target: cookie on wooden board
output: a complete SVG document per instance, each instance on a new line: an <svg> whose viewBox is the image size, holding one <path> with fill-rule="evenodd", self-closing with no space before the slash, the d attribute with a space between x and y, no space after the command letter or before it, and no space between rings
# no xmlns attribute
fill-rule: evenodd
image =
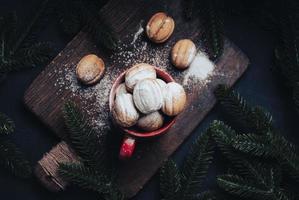
<svg viewBox="0 0 299 200"><path fill-rule="evenodd" d="M82 83L86 85L91 85L97 83L102 77L104 73L105 69L105 65L103 60L97 56L93 54L89 54L89 55L84 56L79 62L76 68L76 75L78 80Z"/></svg>

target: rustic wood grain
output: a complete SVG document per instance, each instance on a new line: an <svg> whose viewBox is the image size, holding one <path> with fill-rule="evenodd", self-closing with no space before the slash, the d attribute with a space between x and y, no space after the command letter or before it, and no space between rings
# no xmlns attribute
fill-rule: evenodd
<svg viewBox="0 0 299 200"><path fill-rule="evenodd" d="M79 159L78 158L71 148L64 142L61 142L55 146L50 152L46 153L43 157L37 164L35 168L35 173L39 179L39 180L45 187L54 192L61 190L65 188L67 184L67 182L62 179L58 174L57 167L58 169L59 163L79 163Z"/></svg>
<svg viewBox="0 0 299 200"><path fill-rule="evenodd" d="M216 101L212 92L215 87L219 84L233 85L244 72L249 62L247 57L232 43L226 39L223 56L218 60L213 74L206 84L194 84L187 88L187 92L188 100L186 109L179 115L175 124L168 133L159 138L149 141L138 141L136 152L134 156L129 162L121 163L119 167L120 173L119 184L122 190L127 197L133 197L155 173L161 165L179 146L192 132L198 124L212 108ZM85 55L89 53L94 53L103 57L107 67L107 70L104 76L112 76L115 68L127 69L130 66L123 66L123 64L113 61L107 52L95 45L87 32L81 31L65 48L46 68L34 81L26 92L24 101L28 108L52 129L55 134L62 138L65 138L66 133L62 118L61 109L65 101L70 99L75 100L78 104L82 104L82 99L72 96L71 90L63 90L53 85L56 80L60 78L65 79L64 74L55 73L56 70L67 68L74 69L77 62ZM163 9L163 7L158 0L149 0L145 1L137 0L111 0L101 11L104 19L111 25L113 29L122 40L128 43L132 41L132 37L126 37L135 32L142 20L147 21L152 14ZM181 6L181 0L170 0L168 6L168 13L175 19L176 25L174 34L167 43L171 45L177 40L183 38L191 38L196 42L197 46L201 46L201 31L198 20L187 22L182 19ZM60 158L52 154L56 151L52 151L39 162L37 169L37 175L46 186L54 191L65 188L65 183L56 184L55 180L59 179L55 171L49 174L43 164L45 159L53 159L59 162ZM176 70L170 65L165 69L172 75L177 82L181 83L180 71ZM156 46L150 43L148 48L164 48L164 46ZM101 111L93 113L93 115L99 115ZM51 169L58 168L54 163ZM65 145L65 143L60 143L58 146ZM74 154L70 149L69 153Z"/></svg>

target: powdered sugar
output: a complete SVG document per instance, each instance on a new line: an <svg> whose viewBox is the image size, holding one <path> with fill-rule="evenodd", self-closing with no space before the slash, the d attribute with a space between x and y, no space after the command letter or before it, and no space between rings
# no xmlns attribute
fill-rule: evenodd
<svg viewBox="0 0 299 200"><path fill-rule="evenodd" d="M75 70L77 63L69 63L64 66L57 69L53 72L60 74L59 77L53 85L59 88L57 91L57 95L63 94L65 90L70 92L72 98L79 99L83 110L86 112L91 121L91 125L99 131L103 131L109 128L109 94L114 80L124 71L135 64L143 62L156 66L168 72L178 83L182 83L187 92L193 88L196 83L196 87L200 87L199 83L203 85L208 81L208 77L213 73L214 65L208 58L206 55L200 52L198 53L188 69L183 71L175 69L170 62L170 53L175 41L170 40L162 45L157 45L150 42L144 37L144 30L141 22L137 31L133 34L128 36L132 42L128 44L123 43L119 44L115 52L109 57L106 67L109 73L105 72L103 78L96 84L88 87L81 84L77 81Z"/></svg>
<svg viewBox="0 0 299 200"><path fill-rule="evenodd" d="M209 76L213 71L215 67L214 63L211 61L209 59L206 54L202 53L204 52L199 51L196 55L190 66L185 72L184 78L183 81L183 85L187 85L190 80L196 81L202 81L207 80Z"/></svg>
<svg viewBox="0 0 299 200"><path fill-rule="evenodd" d="M144 30L142 25L143 21L141 21L139 25L139 29L138 30L134 35L133 39L131 43L131 45L134 44L140 35Z"/></svg>

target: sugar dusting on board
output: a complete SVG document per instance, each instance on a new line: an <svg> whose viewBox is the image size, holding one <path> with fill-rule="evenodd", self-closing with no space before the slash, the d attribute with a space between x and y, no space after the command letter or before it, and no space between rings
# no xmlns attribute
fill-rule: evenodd
<svg viewBox="0 0 299 200"><path fill-rule="evenodd" d="M140 34L142 34L144 30L142 25L143 21L141 21L139 25L139 29L138 30L134 35L133 39L131 43L131 45L135 43L138 38L139 38Z"/></svg>
<svg viewBox="0 0 299 200"><path fill-rule="evenodd" d="M205 81L213 71L215 67L214 63L211 61L209 59L205 53L199 51L191 63L189 68L185 71L185 73L183 81L183 85L187 85L190 80L194 79L198 81Z"/></svg>
<svg viewBox="0 0 299 200"><path fill-rule="evenodd" d="M175 41L169 41L162 45L157 45L150 42L144 37L144 30L141 21L138 28L138 29L134 34L127 36L130 40L129 44L122 43L118 45L117 49L110 57L106 67L107 70L99 83L88 87L81 84L77 81L75 70L77 63L69 63L54 72L61 74L54 84L54 86L59 88L58 92L62 92L64 89L70 91L73 98L79 98L81 106L91 120L91 125L100 132L109 129L109 95L113 82L117 77L121 73L133 65L139 63L144 62L158 67L170 73L177 82L182 83L187 92L191 90L196 84L196 87L202 87L207 83L209 75L213 74L214 65L207 57L204 53L199 52L188 69L183 71L177 70L170 64L170 53ZM107 72L109 69L109 75Z"/></svg>

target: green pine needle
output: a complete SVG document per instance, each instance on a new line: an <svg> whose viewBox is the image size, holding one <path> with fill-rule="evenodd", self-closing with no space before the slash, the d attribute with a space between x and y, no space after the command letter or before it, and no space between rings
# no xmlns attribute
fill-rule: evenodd
<svg viewBox="0 0 299 200"><path fill-rule="evenodd" d="M162 167L160 170L160 190L162 197L163 200L174 200L181 188L181 175L177 167L177 166L173 160L168 160Z"/></svg>
<svg viewBox="0 0 299 200"><path fill-rule="evenodd" d="M63 112L66 125L69 131L69 138L72 146L78 155L83 159L84 163L90 166L96 167L100 169L105 169L105 155L104 140L104 136L100 137L96 133L93 128L89 126L85 117L81 112L77 106L72 102L67 102L64 107Z"/></svg>
<svg viewBox="0 0 299 200"><path fill-rule="evenodd" d="M52 56L50 46L46 43L40 43L36 42L35 36L38 31L41 30L41 22L48 13L49 9L48 0L44 0L41 4L40 8L36 12L32 19L25 25L23 29L19 23L17 17L15 13L9 14L0 18L0 72L1 74L26 68L41 65L47 63Z"/></svg>
<svg viewBox="0 0 299 200"><path fill-rule="evenodd" d="M160 171L160 191L162 195L163 199L168 200L180 199L186 200L193 199L197 199L197 195L201 186L202 186L213 158L213 147L210 136L206 132L199 137L197 139L191 147L191 150L186 159L183 166L182 173L178 170L175 163L171 160L167 161Z"/></svg>
<svg viewBox="0 0 299 200"><path fill-rule="evenodd" d="M106 149L106 135L98 136L94 130L88 124L86 119L75 104L71 102L67 102L64 107L63 111L66 125L70 132L69 135L69 140L73 148L83 161L83 164L60 164L60 172L63 177L81 187L86 189L90 189L99 192L106 200L122 200L124 197L122 193L117 189L115 182L117 174L114 166L111 166L108 157L111 156Z"/></svg>
<svg viewBox="0 0 299 200"><path fill-rule="evenodd" d="M226 175L222 175L217 177L217 183L221 188L230 193L239 197L254 199L259 199L263 200L267 199L272 200L288 200L293 198L286 194L284 190L280 187L280 171L278 167L273 167L265 166L261 164L256 164L255 169L258 173L254 180L250 179L245 179L239 176L230 174Z"/></svg>
<svg viewBox="0 0 299 200"><path fill-rule="evenodd" d="M241 134L243 135L238 135L234 138L233 147L241 151L246 153L250 153L257 156L264 156L268 157L274 154L275 154L276 149L274 147L273 149L272 143L268 143L269 141L267 140L268 138L264 136L260 136L255 134Z"/></svg>
<svg viewBox="0 0 299 200"><path fill-rule="evenodd" d="M68 181L85 189L92 190L101 193L107 193L108 190L109 192L109 185L106 184L107 178L104 177L98 174L94 169L83 166L85 165L72 163L72 164L61 163L58 170L60 175L65 179Z"/></svg>
<svg viewBox="0 0 299 200"><path fill-rule="evenodd" d="M3 135L8 135L12 133L14 131L15 127L14 122L8 117L4 114L2 113L0 113L0 136Z"/></svg>
<svg viewBox="0 0 299 200"><path fill-rule="evenodd" d="M282 163L287 170L284 170L290 174L292 178L293 178L299 182L299 158L298 154L294 145L287 141L283 136L269 132L266 136L258 136L251 134L246 135L244 134L236 136L233 146L238 150L247 153L249 153L255 156L260 156L273 158L277 159L277 161Z"/></svg>
<svg viewBox="0 0 299 200"><path fill-rule="evenodd" d="M240 174L247 177L251 177L253 173L249 170L252 169L252 165L247 161L246 156L241 154L232 147L233 138L235 137L237 133L230 127L221 121L216 121L216 120L211 123L211 124L208 130L209 132L212 136L215 141L217 146L220 150L223 155L231 162L234 168Z"/></svg>
<svg viewBox="0 0 299 200"><path fill-rule="evenodd" d="M247 178L248 179L257 179L255 178L262 179L259 174L261 173L256 170L256 166L259 164L253 160L255 159L249 157L246 155L234 149L232 145L237 134L233 129L224 123L220 121L215 121L209 126L209 131L216 143L218 148L220 149L222 154L231 162L232 166L235 170L235 172L242 176Z"/></svg>
<svg viewBox="0 0 299 200"><path fill-rule="evenodd" d="M183 11L184 17L188 20L193 20L197 16L202 20L204 28L204 39L205 45L207 49L207 52L210 58L215 61L222 55L224 47L224 32L223 19L221 18L219 10L217 9L217 5L220 3L215 0L184 0L183 3Z"/></svg>
<svg viewBox="0 0 299 200"><path fill-rule="evenodd" d="M100 10L107 2L107 0L66 0L62 2L60 2L56 5L58 13L60 20L60 25L62 29L62 31L68 35L73 36L76 34L94 19L97 15ZM99 28L97 27L92 27L95 28Z"/></svg>
<svg viewBox="0 0 299 200"><path fill-rule="evenodd" d="M115 32L112 30L110 25L101 17L100 10L108 1L106 0L88 0L87 2L82 0L76 0L72 1L68 0L63 2L62 6L58 5L61 11L59 12L60 18L60 23L63 31L69 35L73 36L74 35L84 28L87 28L88 33L90 34L92 38L96 43L109 50L113 50L117 48L118 40L116 36L115 37Z"/></svg>
<svg viewBox="0 0 299 200"><path fill-rule="evenodd" d="M109 200L123 200L124 198L123 194L117 189L117 187L112 179L105 174L101 172L99 172L93 168L87 167L81 164L71 163L73 164L60 163L58 171L61 176L68 181L84 189L91 190L97 192L106 199Z"/></svg>
<svg viewBox="0 0 299 200"><path fill-rule="evenodd" d="M221 175L217 177L217 183L219 187L223 189L227 192L229 193L237 196L243 198L262 199L262 200L269 199L270 195L269 191L265 190L263 189L265 188L259 188L255 186L257 185L239 176L228 174L226 175Z"/></svg>
<svg viewBox="0 0 299 200"><path fill-rule="evenodd" d="M199 200L217 200L217 196L214 191L206 191L201 193L200 193L196 199Z"/></svg>
<svg viewBox="0 0 299 200"><path fill-rule="evenodd" d="M116 36L116 35L109 24L108 25L104 18L99 14L96 18L96 19L90 22L88 26L90 32L92 37L96 42L97 43L101 45L105 48L109 50L114 50L116 49L119 42L117 37Z"/></svg>
<svg viewBox="0 0 299 200"><path fill-rule="evenodd" d="M217 3L215 0L211 0L207 1L204 0L200 6L201 14L201 19L203 20L203 24L205 29L205 31L204 35L206 44L210 58L215 61L216 60L222 55L224 47L224 31L223 20L220 15L219 11L217 9Z"/></svg>
<svg viewBox="0 0 299 200"><path fill-rule="evenodd" d="M31 167L28 161L25 159L23 154L14 144L7 140L1 137L0 142L0 165L4 167L15 175L22 178L29 178L31 175Z"/></svg>
<svg viewBox="0 0 299 200"><path fill-rule="evenodd" d="M222 55L224 47L224 34L223 36L224 29L222 20L216 10L213 4L209 4L210 6L208 13L209 13L208 18L205 25L207 33L206 32L206 36L208 43L208 52L209 54L211 59L216 60Z"/></svg>
<svg viewBox="0 0 299 200"><path fill-rule="evenodd" d="M183 177L184 177L182 181L182 195L184 199L186 199L190 198L196 194L203 183L207 174L209 167L212 162L213 156L214 150L213 152L213 147L214 147L211 141L210 135L206 133L204 133L199 137L197 139L191 147L190 153L188 155L184 163L182 171Z"/></svg>
<svg viewBox="0 0 299 200"><path fill-rule="evenodd" d="M215 90L214 93L217 99L220 103L223 108L225 113L229 115L233 121L237 123L241 126L254 131L258 133L264 133L272 129L273 125L273 120L272 116L261 107L253 107L249 106L245 99L240 96L237 92L231 90L227 87L223 85L219 85Z"/></svg>

